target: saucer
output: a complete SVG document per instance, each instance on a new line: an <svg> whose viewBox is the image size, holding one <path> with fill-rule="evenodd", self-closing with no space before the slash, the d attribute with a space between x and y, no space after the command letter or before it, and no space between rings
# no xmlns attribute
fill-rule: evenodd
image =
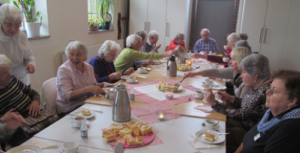
<svg viewBox="0 0 300 153"><path fill-rule="evenodd" d="M198 99L203 99L204 97L205 96L201 97L196 96L196 94L193 94L193 98L194 97Z"/></svg>
<svg viewBox="0 0 300 153"><path fill-rule="evenodd" d="M74 128L79 128L82 127L75 124L75 123L71 123L71 126ZM90 121L86 120L86 123L89 128L90 125Z"/></svg>
<svg viewBox="0 0 300 153"><path fill-rule="evenodd" d="M203 84L207 86L211 85L211 83L207 84L206 82L202 82Z"/></svg>
<svg viewBox="0 0 300 153"><path fill-rule="evenodd" d="M143 71L136 71L141 74L146 74L147 72L147 70Z"/></svg>
<svg viewBox="0 0 300 153"><path fill-rule="evenodd" d="M126 80L126 82L130 84L137 83L138 83L138 80L136 80L132 82L130 82Z"/></svg>
<svg viewBox="0 0 300 153"><path fill-rule="evenodd" d="M150 71L151 69L152 68L147 68L147 71Z"/></svg>
<svg viewBox="0 0 300 153"><path fill-rule="evenodd" d="M220 125L219 124L214 128L216 129L208 129L210 130L219 131ZM201 124L202 128L207 129L205 123L204 122Z"/></svg>

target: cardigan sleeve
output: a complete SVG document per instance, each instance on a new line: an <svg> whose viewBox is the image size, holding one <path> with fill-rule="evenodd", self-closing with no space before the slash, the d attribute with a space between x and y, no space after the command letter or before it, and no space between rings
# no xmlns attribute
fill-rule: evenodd
<svg viewBox="0 0 300 153"><path fill-rule="evenodd" d="M234 70L230 67L226 67L228 68L218 69L210 69L202 71L204 72L203 76L208 77L214 77L219 78L232 79L233 77Z"/></svg>

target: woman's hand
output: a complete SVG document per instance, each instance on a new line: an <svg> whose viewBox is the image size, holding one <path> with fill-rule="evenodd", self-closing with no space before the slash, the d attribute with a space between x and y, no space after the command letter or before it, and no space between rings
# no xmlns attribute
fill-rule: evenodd
<svg viewBox="0 0 300 153"><path fill-rule="evenodd" d="M210 106L212 106L212 104L215 100L215 98L214 94L211 89L204 89L205 92L204 97Z"/></svg>
<svg viewBox="0 0 300 153"><path fill-rule="evenodd" d="M207 59L207 55L203 55L198 53L195 53L191 55L191 57L196 58L200 58Z"/></svg>
<svg viewBox="0 0 300 153"><path fill-rule="evenodd" d="M133 73L134 72L134 68L132 67L128 68L124 73L125 75L129 75Z"/></svg>
<svg viewBox="0 0 300 153"><path fill-rule="evenodd" d="M94 95L105 94L106 92L100 87L104 87L106 85L103 83L98 83L97 85L91 86L86 87L88 88L88 92L94 94Z"/></svg>
<svg viewBox="0 0 300 153"><path fill-rule="evenodd" d="M39 102L35 100L33 101L32 102L28 107L27 110L29 110L29 115L32 116L36 116L40 114L40 109Z"/></svg>
<svg viewBox="0 0 300 153"><path fill-rule="evenodd" d="M194 77L194 76L198 75L197 72L186 72L188 73L184 73L183 79L190 77Z"/></svg>
<svg viewBox="0 0 300 153"><path fill-rule="evenodd" d="M16 129L24 123L26 123L25 119L18 113L16 112L12 112L13 110L12 108L11 110L4 114L5 115L1 118L1 122L4 123L4 127L3 125L4 130L8 132L16 130Z"/></svg>
<svg viewBox="0 0 300 153"><path fill-rule="evenodd" d="M30 64L28 64L25 69L27 72L33 74L35 72L35 68L34 65Z"/></svg>
<svg viewBox="0 0 300 153"><path fill-rule="evenodd" d="M115 85L115 84L104 82L103 81L104 87L102 88L110 87L114 87Z"/></svg>
<svg viewBox="0 0 300 153"><path fill-rule="evenodd" d="M119 80L121 78L122 74L120 73L114 72L116 73L112 73L109 75L109 79L112 80Z"/></svg>
<svg viewBox="0 0 300 153"><path fill-rule="evenodd" d="M219 91L217 92L219 96L219 98L223 101L225 101L234 102L235 98L236 97L229 94L224 91Z"/></svg>

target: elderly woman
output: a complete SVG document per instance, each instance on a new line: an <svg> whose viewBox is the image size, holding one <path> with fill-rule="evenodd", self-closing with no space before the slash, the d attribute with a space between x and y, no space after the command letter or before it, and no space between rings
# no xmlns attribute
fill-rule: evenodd
<svg viewBox="0 0 300 153"><path fill-rule="evenodd" d="M34 73L35 69L35 59L33 56L27 37L24 33L19 30L22 20L22 14L19 8L13 5L7 4L3 4L0 8L0 23L1 27L0 34L0 54L6 55L11 61L10 68L11 66L11 74L21 81L26 85L30 85L30 79L28 73Z"/></svg>
<svg viewBox="0 0 300 153"><path fill-rule="evenodd" d="M269 109L265 112L261 120L247 132L243 139L243 142L237 150L236 153L242 153L240 152L249 153L258 153L269 152L276 153L274 152L283 153L283 152L290 153L299 152L299 148L300 122L300 74L298 71L286 70L280 70L272 74L273 81L270 89L266 91L267 97L266 101L266 105Z"/></svg>
<svg viewBox="0 0 300 153"><path fill-rule="evenodd" d="M101 87L108 86L113 86L112 84L104 83L97 83L97 82L94 76L94 71L92 66L84 62L87 58L88 51L85 45L78 41L71 41L65 50L65 54L68 56L68 60L59 67L57 74L57 109L60 117L65 115L84 104L84 101L92 94L97 95L106 93Z"/></svg>
<svg viewBox="0 0 300 153"><path fill-rule="evenodd" d="M115 67L117 72L122 73L126 71L129 67L133 66L135 61L137 60L148 59L158 59L164 57L169 57L173 54L173 50L168 53L158 54L160 53L143 53L139 52L139 51L142 46L142 39L140 36L133 34L126 38L126 43L129 48L127 48L123 49L123 50L114 63Z"/></svg>
<svg viewBox="0 0 300 153"><path fill-rule="evenodd" d="M239 41L240 39L239 35L235 33L231 33L227 38L227 46L228 46L226 50L226 54L228 54L224 56L226 57L230 57L230 54L231 52L234 48L235 42ZM208 60L212 62L219 63L223 63L225 64L222 59L224 58L222 56L208 55L204 54L204 55L198 53L194 53L193 55L192 53L192 57L197 58L202 58Z"/></svg>
<svg viewBox="0 0 300 153"><path fill-rule="evenodd" d="M143 44L143 52L146 53L158 53L158 50L161 46L161 44L156 45L157 42L159 38L159 33L156 31L153 30L149 32L149 37L146 43L145 44L144 46Z"/></svg>
<svg viewBox="0 0 300 153"><path fill-rule="evenodd" d="M147 42L147 33L143 30L139 30L134 33L142 38L142 46L144 46ZM153 63L153 60L149 59L147 60L136 60L135 63L137 65L141 65L146 66ZM141 47L139 51L143 53L148 53L144 51L142 47Z"/></svg>
<svg viewBox="0 0 300 153"><path fill-rule="evenodd" d="M244 85L249 89L246 96L243 99L233 96L221 91L217 92L220 98L221 99L229 104L233 105L234 107L219 103L220 102L216 101L211 89L206 89L205 98L210 106L211 105L213 109L219 112L225 114L229 118L226 123L226 131L232 133L227 137L228 143L227 142L228 148L235 148L239 146L246 131L253 127L259 120L260 113L266 110L265 104L266 98L266 92L270 87L271 83L269 62L268 58L263 55L259 54L251 54L244 58L239 65L239 66L242 71L241 75L243 80Z"/></svg>
<svg viewBox="0 0 300 153"><path fill-rule="evenodd" d="M115 59L117 55L121 50L120 45L118 44L114 41L110 40L106 40L102 45L98 51L98 55L92 58L89 63L90 64L94 67L94 71L95 77L98 83L105 82L115 83L116 82L120 79L122 75L129 75L134 72L134 71L133 67L128 68L124 73L117 73L114 65L113 62Z"/></svg>
<svg viewBox="0 0 300 153"><path fill-rule="evenodd" d="M188 53L188 50L185 44L184 39L185 35L182 33L178 33L175 37L170 43L168 47L167 51L174 50L176 49L178 45L179 45L185 48L185 49Z"/></svg>
<svg viewBox="0 0 300 153"><path fill-rule="evenodd" d="M195 72L191 72L185 73L183 78L192 77L198 75L200 75L206 77L211 77L228 79L232 79L232 83L234 88L234 95L239 98L244 98L244 97L248 91L248 88L244 86L242 82L242 78L240 74L242 73L241 69L239 69L239 65L242 60L242 59L251 54L252 54L250 50L249 49L244 47L240 47L233 50L230 56L231 56L231 61L230 59L229 64L232 66L221 69L211 69Z"/></svg>

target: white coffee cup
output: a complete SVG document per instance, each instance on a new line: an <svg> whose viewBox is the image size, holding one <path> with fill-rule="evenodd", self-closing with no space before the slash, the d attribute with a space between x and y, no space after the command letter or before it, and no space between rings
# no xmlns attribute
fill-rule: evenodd
<svg viewBox="0 0 300 153"><path fill-rule="evenodd" d="M195 96L198 98L204 98L204 94L203 91L199 91L201 90L197 91L196 92Z"/></svg>
<svg viewBox="0 0 300 153"><path fill-rule="evenodd" d="M205 79L204 85L205 83L205 85L209 85L213 82L212 81L211 79Z"/></svg>
<svg viewBox="0 0 300 153"><path fill-rule="evenodd" d="M129 76L126 81L129 82L135 82L136 78L135 76Z"/></svg>
<svg viewBox="0 0 300 153"><path fill-rule="evenodd" d="M68 142L64 144L62 148L59 149L59 152L62 153L77 153L79 147L79 143L75 142Z"/></svg>
<svg viewBox="0 0 300 153"><path fill-rule="evenodd" d="M226 45L224 45L224 49L226 50L228 46Z"/></svg>
<svg viewBox="0 0 300 153"><path fill-rule="evenodd" d="M79 127L81 126L82 119L83 121L85 118L78 116L73 118L72 119L71 121L70 119L71 124L75 125Z"/></svg>
<svg viewBox="0 0 300 153"><path fill-rule="evenodd" d="M138 68L138 72L141 73L146 73L148 71L144 68Z"/></svg>
<svg viewBox="0 0 300 153"><path fill-rule="evenodd" d="M212 64L213 68L217 68L215 69L219 68L219 64L218 63L214 63Z"/></svg>
<svg viewBox="0 0 300 153"><path fill-rule="evenodd" d="M227 62L226 63L230 61L230 58L228 57L224 57L222 58L223 62Z"/></svg>
<svg viewBox="0 0 300 153"><path fill-rule="evenodd" d="M206 119L208 120L205 120L205 127L208 129L216 130L214 129L217 127L219 123L219 121L210 119Z"/></svg>

